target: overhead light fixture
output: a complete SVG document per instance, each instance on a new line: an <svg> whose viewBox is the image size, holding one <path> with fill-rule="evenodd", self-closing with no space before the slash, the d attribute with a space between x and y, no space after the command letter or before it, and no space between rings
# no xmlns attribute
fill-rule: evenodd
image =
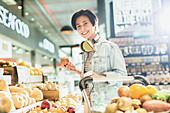
<svg viewBox="0 0 170 113"><path fill-rule="evenodd" d="M31 18L31 21L35 21L35 18Z"/></svg>
<svg viewBox="0 0 170 113"><path fill-rule="evenodd" d="M17 50L18 48L19 47L13 46L13 50Z"/></svg>
<svg viewBox="0 0 170 113"><path fill-rule="evenodd" d="M40 28L43 28L42 24L41 26L40 24Z"/></svg>
<svg viewBox="0 0 170 113"><path fill-rule="evenodd" d="M45 55L42 57L45 59L49 58Z"/></svg>
<svg viewBox="0 0 170 113"><path fill-rule="evenodd" d="M15 0L1 0L8 5L16 5L17 4Z"/></svg>
<svg viewBox="0 0 170 113"><path fill-rule="evenodd" d="M30 14L27 12L25 12L25 15L28 16Z"/></svg>
<svg viewBox="0 0 170 113"><path fill-rule="evenodd" d="M48 30L45 30L45 33L48 33Z"/></svg>
<svg viewBox="0 0 170 113"><path fill-rule="evenodd" d="M60 32L64 34L69 34L73 33L73 31L72 27L68 26L64 26L64 28L63 26Z"/></svg>
<svg viewBox="0 0 170 113"><path fill-rule="evenodd" d="M50 61L53 61L53 58L50 58Z"/></svg>
<svg viewBox="0 0 170 113"><path fill-rule="evenodd" d="M18 9L22 9L22 6L18 6Z"/></svg>

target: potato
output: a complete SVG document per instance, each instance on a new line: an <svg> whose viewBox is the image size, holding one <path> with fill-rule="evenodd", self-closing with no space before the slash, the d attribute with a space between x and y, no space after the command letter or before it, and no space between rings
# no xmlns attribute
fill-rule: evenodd
<svg viewBox="0 0 170 113"><path fill-rule="evenodd" d="M127 97L123 97L119 98L117 103L118 105L118 109L123 110L121 111L126 111L131 109L132 103L132 99Z"/></svg>
<svg viewBox="0 0 170 113"><path fill-rule="evenodd" d="M115 103L111 103L113 104L108 104L106 108L104 113L115 113L117 110L117 104Z"/></svg>
<svg viewBox="0 0 170 113"><path fill-rule="evenodd" d="M149 95L145 94L147 95L142 95L144 96L140 97L140 100L142 104L146 101L148 100L152 100L152 99Z"/></svg>

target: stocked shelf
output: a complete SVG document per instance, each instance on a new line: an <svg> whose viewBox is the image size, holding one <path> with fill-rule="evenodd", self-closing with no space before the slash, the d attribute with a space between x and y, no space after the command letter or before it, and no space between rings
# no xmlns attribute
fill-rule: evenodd
<svg viewBox="0 0 170 113"><path fill-rule="evenodd" d="M170 54L168 50L168 37L166 36L149 36L145 37L136 38L132 37L116 38L110 39L119 46L125 59L126 66L127 72L129 76L138 75L142 75L148 78L152 85L168 85L170 84L169 73L169 54Z"/></svg>
<svg viewBox="0 0 170 113"><path fill-rule="evenodd" d="M15 85L15 84L28 83L42 82L43 80L43 75L30 75L30 69L26 67L22 66L16 66L12 67L4 67L4 71L10 72L7 74L9 75L3 75L3 76L6 80L7 82L8 80L8 84Z"/></svg>

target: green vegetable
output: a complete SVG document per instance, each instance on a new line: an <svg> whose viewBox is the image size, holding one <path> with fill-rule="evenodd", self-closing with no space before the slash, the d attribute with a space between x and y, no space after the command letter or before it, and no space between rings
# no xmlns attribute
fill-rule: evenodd
<svg viewBox="0 0 170 113"><path fill-rule="evenodd" d="M170 98L170 92L159 92L159 93L151 95L151 98L154 100L161 100L167 102L168 102L168 101Z"/></svg>

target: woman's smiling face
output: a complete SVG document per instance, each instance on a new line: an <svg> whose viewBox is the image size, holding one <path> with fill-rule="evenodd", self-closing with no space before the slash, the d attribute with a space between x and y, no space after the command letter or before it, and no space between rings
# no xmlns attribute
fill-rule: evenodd
<svg viewBox="0 0 170 113"><path fill-rule="evenodd" d="M87 16L81 16L77 18L76 21L76 27L77 31L82 37L86 39L90 39L90 40L95 37L95 24L94 27Z"/></svg>

